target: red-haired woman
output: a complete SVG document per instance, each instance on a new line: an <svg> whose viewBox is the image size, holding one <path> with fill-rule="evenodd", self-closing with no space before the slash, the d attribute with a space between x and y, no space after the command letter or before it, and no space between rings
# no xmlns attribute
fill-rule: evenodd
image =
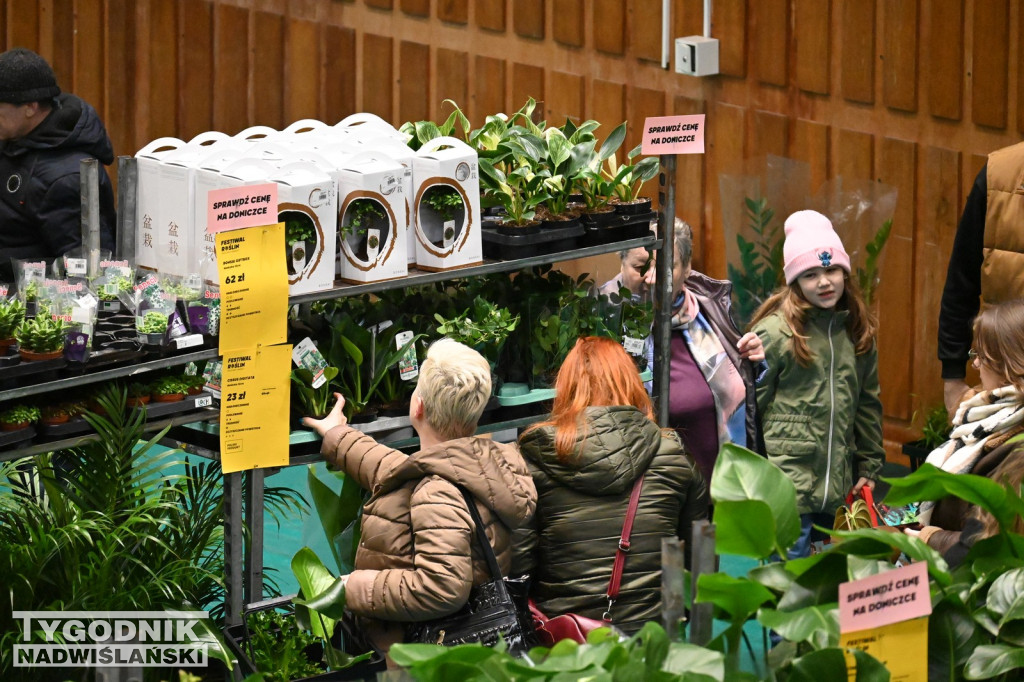
<svg viewBox="0 0 1024 682"><path fill-rule="evenodd" d="M674 431L660 429L654 420L652 405L631 359L619 344L608 338L587 337L579 339L557 374L555 401L549 419L528 429L520 438L520 448L536 484L539 500L533 522L516 532L513 571L532 575L531 594L540 610L550 616L568 612L599 619L608 608L606 593L632 489L639 476L644 479L618 598L611 611L614 624L629 635L648 621L659 618L661 575L661 542L663 537L689 538L691 523L707 517L708 500L701 474L686 455Z"/></svg>

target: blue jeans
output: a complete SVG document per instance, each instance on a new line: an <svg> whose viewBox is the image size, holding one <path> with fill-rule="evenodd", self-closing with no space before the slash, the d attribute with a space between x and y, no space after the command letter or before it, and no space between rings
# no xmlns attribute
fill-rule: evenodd
<svg viewBox="0 0 1024 682"><path fill-rule="evenodd" d="M823 533L813 529L811 525L818 525L830 529L834 523L834 514L818 512L800 514L801 532L797 541L787 552L787 559L801 558L809 556L812 543L818 540L822 540L827 536Z"/></svg>

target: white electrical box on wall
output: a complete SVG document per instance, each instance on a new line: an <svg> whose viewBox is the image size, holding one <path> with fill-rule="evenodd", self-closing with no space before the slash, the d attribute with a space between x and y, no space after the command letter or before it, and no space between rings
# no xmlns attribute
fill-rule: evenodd
<svg viewBox="0 0 1024 682"><path fill-rule="evenodd" d="M675 71L680 74L696 76L710 76L719 74L719 43L718 39L701 36L689 36L675 39Z"/></svg>

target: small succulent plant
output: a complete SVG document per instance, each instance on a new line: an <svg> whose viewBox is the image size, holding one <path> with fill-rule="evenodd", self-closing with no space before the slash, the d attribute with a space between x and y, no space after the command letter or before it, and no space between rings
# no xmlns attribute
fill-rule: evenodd
<svg viewBox="0 0 1024 682"><path fill-rule="evenodd" d="M39 353L45 353L57 351L63 349L67 330L66 324L62 320L44 316L38 316L31 319L24 320L15 331L15 336L21 349Z"/></svg>
<svg viewBox="0 0 1024 682"><path fill-rule="evenodd" d="M25 307L17 298L0 302L0 339L9 339L13 337L16 330L25 318Z"/></svg>

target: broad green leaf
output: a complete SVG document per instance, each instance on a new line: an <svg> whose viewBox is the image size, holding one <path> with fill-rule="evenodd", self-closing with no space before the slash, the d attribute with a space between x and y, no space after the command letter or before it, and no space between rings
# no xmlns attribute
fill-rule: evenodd
<svg viewBox="0 0 1024 682"><path fill-rule="evenodd" d="M1008 504L1006 489L998 483L986 477L967 474L951 474L925 462L914 472L903 478L884 479L891 487L886 496L886 504L896 506L918 501L940 500L948 496L954 496L979 507L993 515L1004 529L1012 527L1014 512Z"/></svg>
<svg viewBox="0 0 1024 682"><path fill-rule="evenodd" d="M836 607L812 606L792 611L781 611L774 609L759 609L757 616L757 620L766 627L774 630L788 640L798 642L810 640L814 633L824 631L828 633L828 641L834 646L839 640L838 610Z"/></svg>
<svg viewBox="0 0 1024 682"><path fill-rule="evenodd" d="M778 608L789 611L810 606L836 603L838 599L838 588L840 584L847 581L847 564L845 556L837 552L825 552L822 556L822 560L816 563L815 568L799 574L790 588L779 601Z"/></svg>
<svg viewBox="0 0 1024 682"><path fill-rule="evenodd" d="M1004 573L994 580L989 590L986 604L989 609L1000 617L999 623L1000 627L1011 621L1024 619L1024 568L1015 568Z"/></svg>
<svg viewBox="0 0 1024 682"><path fill-rule="evenodd" d="M766 588L759 584L743 578L736 578L723 573L703 574L698 577L696 603L711 603L728 614L734 622L746 620L767 602L774 602L774 595Z"/></svg>
<svg viewBox="0 0 1024 682"><path fill-rule="evenodd" d="M785 592L793 583L795 575L786 570L786 565L781 562L774 562L761 566L755 567L748 572L748 577L752 580L759 583L772 590L778 592Z"/></svg>
<svg viewBox="0 0 1024 682"><path fill-rule="evenodd" d="M787 549L798 539L800 532L800 523L797 511L795 487L790 479L776 466L763 457L734 444L726 444L721 449L711 481L711 496L716 505L716 524L720 524L717 508L718 503L725 501L757 500L767 504L775 521L775 544L781 549ZM742 522L748 522L752 519L735 520L735 525Z"/></svg>
<svg viewBox="0 0 1024 682"><path fill-rule="evenodd" d="M303 595L319 595L330 588L337 578L327 569L313 550L308 547L303 547L292 558L291 567ZM323 628L315 614L311 614L310 619L311 631L317 636L328 640L333 633L333 620Z"/></svg>
<svg viewBox="0 0 1024 682"><path fill-rule="evenodd" d="M856 673L855 682L889 682L891 675L883 663L867 652L858 649L852 652L856 662Z"/></svg>
<svg viewBox="0 0 1024 682"><path fill-rule="evenodd" d="M915 561L927 561L929 566L929 575L942 586L948 586L952 580L948 565L940 554L919 539L900 533L896 533L875 529L863 529L855 531L836 531L834 535L844 539L832 550L840 553L876 557L884 556L884 547L897 548Z"/></svg>
<svg viewBox="0 0 1024 682"><path fill-rule="evenodd" d="M829 648L811 652L793 661L792 672L788 678L789 682L821 682L825 680L847 680L847 669L845 657L843 651L838 648Z"/></svg>
<svg viewBox="0 0 1024 682"><path fill-rule="evenodd" d="M724 655L699 646L683 643L672 643L669 647L668 654L662 667L662 671L683 675L684 680L690 679L687 675L702 675L712 679L720 681L724 679L725 669Z"/></svg>
<svg viewBox="0 0 1024 682"><path fill-rule="evenodd" d="M717 554L729 554L762 559L771 555L776 549L775 541L776 535L775 523L769 506L763 502L755 500L721 501L715 503L715 550Z"/></svg>
<svg viewBox="0 0 1024 682"><path fill-rule="evenodd" d="M334 620L343 619L345 610L345 590L343 578L338 577L322 592L308 599L295 598L293 601Z"/></svg>
<svg viewBox="0 0 1024 682"><path fill-rule="evenodd" d="M626 124L624 121L613 130L602 144L599 151L598 156L600 163L613 156L620 146L625 138L626 132Z"/></svg>
<svg viewBox="0 0 1024 682"><path fill-rule="evenodd" d="M852 555L848 555L847 560L848 579L852 581L880 574L892 569L892 564L887 561L875 559L867 559Z"/></svg>
<svg viewBox="0 0 1024 682"><path fill-rule="evenodd" d="M1000 644L980 645L971 655L964 669L964 678L969 679L988 679L1013 670L1024 668L1024 648Z"/></svg>
<svg viewBox="0 0 1024 682"><path fill-rule="evenodd" d="M961 678L961 672L967 660L976 647L987 640L985 634L979 629L966 608L947 599L938 602L934 607L928 623L928 663L930 680L957 680Z"/></svg>

